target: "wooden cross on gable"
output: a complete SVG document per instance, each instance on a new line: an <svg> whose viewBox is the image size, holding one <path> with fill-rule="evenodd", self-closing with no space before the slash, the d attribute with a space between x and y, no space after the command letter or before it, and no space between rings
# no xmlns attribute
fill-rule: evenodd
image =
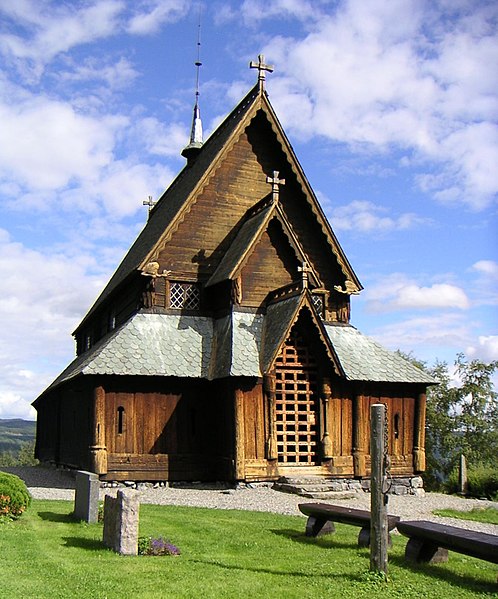
<svg viewBox="0 0 498 599"><path fill-rule="evenodd" d="M264 83L266 76L265 71L271 72L275 71L273 65L269 65L265 63L265 58L263 54L259 54L258 57L258 62L252 61L249 64L250 68L254 68L258 69L258 79L260 91L264 89Z"/></svg>
<svg viewBox="0 0 498 599"><path fill-rule="evenodd" d="M279 199L279 185L285 185L285 179L279 179L279 171L273 171L273 177L267 176L266 181L272 184L272 202L277 203Z"/></svg>
<svg viewBox="0 0 498 599"><path fill-rule="evenodd" d="M150 213L153 207L155 206L157 202L153 201L152 196L148 196L148 200L144 200L143 203L144 206L148 206L148 215L150 215Z"/></svg>
<svg viewBox="0 0 498 599"><path fill-rule="evenodd" d="M304 289L308 288L309 274L309 273L313 272L309 265L306 261L304 261L301 266L298 267L298 272L300 272L302 277L302 283L303 289Z"/></svg>

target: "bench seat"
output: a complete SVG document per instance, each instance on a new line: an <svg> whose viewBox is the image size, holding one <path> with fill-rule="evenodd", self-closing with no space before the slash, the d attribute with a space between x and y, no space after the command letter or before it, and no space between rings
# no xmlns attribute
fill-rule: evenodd
<svg viewBox="0 0 498 599"><path fill-rule="evenodd" d="M305 503L298 506L301 512L309 517L306 524L306 536L316 537L321 534L332 533L336 530L333 523L337 522L361 527L358 539L358 546L367 548L370 544L370 511L344 507L330 504L318 503ZM388 531L393 530L397 525L400 519L398 516L388 515ZM389 545L393 544L389 534Z"/></svg>
<svg viewBox="0 0 498 599"><path fill-rule="evenodd" d="M461 528L428 521L400 521L397 525L398 532L409 538L405 551L405 558L410 561L434 563L448 561L448 550L457 552L498 564L498 535L472 531Z"/></svg>

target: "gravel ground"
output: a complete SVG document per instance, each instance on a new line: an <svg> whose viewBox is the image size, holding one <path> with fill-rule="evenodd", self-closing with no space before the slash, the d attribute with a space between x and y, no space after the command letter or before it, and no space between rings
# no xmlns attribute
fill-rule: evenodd
<svg viewBox="0 0 498 599"><path fill-rule="evenodd" d="M318 501L296 495L274 490L267 484L256 484L234 489L223 485L202 485L186 484L181 486L139 489L141 503L164 505L179 505L226 509L250 510L295 515L301 515L298 509L298 503ZM494 525L439 517L432 514L434 509L451 508L462 510L470 510L476 507L494 507L498 510L498 503L485 500L469 499L436 493L426 493L424 497L406 496L389 496L388 512L399 516L405 520L430 520L498 535L498 525ZM25 481L32 496L37 499L74 500L75 479L71 472L38 467L13 467L1 469L17 475ZM370 509L370 495L366 493L359 493L351 499L334 499L334 503L353 508ZM100 491L101 499L106 494L116 494L116 489L103 487Z"/></svg>

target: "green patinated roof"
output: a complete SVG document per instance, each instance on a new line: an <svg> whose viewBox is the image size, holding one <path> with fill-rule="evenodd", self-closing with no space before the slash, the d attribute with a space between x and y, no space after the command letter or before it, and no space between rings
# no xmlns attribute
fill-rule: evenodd
<svg viewBox="0 0 498 599"><path fill-rule="evenodd" d="M325 324L325 329L331 341L348 380L361 381L409 383L420 383L431 384L436 383L432 377L395 352L388 350L372 339L364 335L351 325L335 325Z"/></svg>

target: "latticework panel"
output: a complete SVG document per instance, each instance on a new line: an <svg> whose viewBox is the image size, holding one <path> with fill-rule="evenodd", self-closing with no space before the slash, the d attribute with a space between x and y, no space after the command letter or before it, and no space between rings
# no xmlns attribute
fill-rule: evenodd
<svg viewBox="0 0 498 599"><path fill-rule="evenodd" d="M316 387L316 373L315 362L307 347L298 335L292 334L286 342L276 362L276 389L275 412L278 459L280 463L291 465L314 465L317 460L317 445L318 433Z"/></svg>

